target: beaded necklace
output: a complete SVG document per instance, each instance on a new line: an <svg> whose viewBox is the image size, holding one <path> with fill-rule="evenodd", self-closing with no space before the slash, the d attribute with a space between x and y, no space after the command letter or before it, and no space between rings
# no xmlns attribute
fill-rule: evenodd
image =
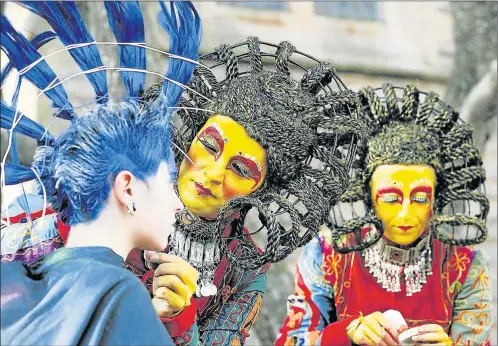
<svg viewBox="0 0 498 346"><path fill-rule="evenodd" d="M406 295L411 296L415 293L420 292L423 286L427 281L427 276L432 275L432 262L431 237L427 236L418 243L415 247L408 249L402 249L386 244L382 238L373 246L361 252L365 260L365 267L370 268L369 272L374 276L379 284L389 292L397 292L401 291L401 274L403 273L406 286ZM369 231L366 235L366 240L371 240L375 235L373 231Z"/></svg>

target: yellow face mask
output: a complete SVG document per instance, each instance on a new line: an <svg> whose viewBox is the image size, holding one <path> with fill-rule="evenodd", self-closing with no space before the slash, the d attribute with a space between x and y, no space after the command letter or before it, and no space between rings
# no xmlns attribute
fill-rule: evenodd
<svg viewBox="0 0 498 346"><path fill-rule="evenodd" d="M266 153L260 144L255 140L249 137L242 126L230 118L222 115L215 115L209 119L194 139L189 150L188 155L193 162L185 158L180 167L178 181L178 186L180 197L183 203L192 213L207 219L213 219L217 217L221 208L226 204L229 199L239 196L246 196L255 191L262 185L267 172Z"/></svg>
<svg viewBox="0 0 498 346"><path fill-rule="evenodd" d="M384 229L384 236L389 240L400 245L408 245L416 241L428 227L432 217L433 204L436 176L433 168L426 165L383 165L376 168L371 179L371 197L375 207L377 217L382 221Z"/></svg>

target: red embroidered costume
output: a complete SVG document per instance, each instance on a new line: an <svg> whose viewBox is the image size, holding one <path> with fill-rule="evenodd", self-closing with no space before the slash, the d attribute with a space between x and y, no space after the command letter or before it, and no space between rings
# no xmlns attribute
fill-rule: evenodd
<svg viewBox="0 0 498 346"><path fill-rule="evenodd" d="M323 227L318 236L306 245L297 265L295 293L289 297L287 317L275 345L350 345L352 341L374 343L386 335L372 331L373 338L362 331L371 327L365 320L372 313L398 310L410 327L426 325L441 331L426 336L428 340L438 333L441 341L455 345L490 345L491 319L491 290L487 265L482 252L471 247L484 241L487 234L486 219L490 204L482 188L485 178L481 157L472 143L472 131L451 107L441 102L436 94L419 92L413 85L399 89L387 84L377 89L367 88L360 90L361 112L371 131L367 144L358 151L348 191L340 197L342 204L332 210L330 228ZM343 217L347 205L351 217Z"/></svg>

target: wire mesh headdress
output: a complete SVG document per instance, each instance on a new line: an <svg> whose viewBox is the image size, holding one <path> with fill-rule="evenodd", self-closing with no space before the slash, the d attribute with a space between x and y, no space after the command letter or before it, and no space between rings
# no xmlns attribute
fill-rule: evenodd
<svg viewBox="0 0 498 346"><path fill-rule="evenodd" d="M358 144L365 135L365 128L358 118L358 103L356 94L345 87L332 65L297 51L288 41L276 45L260 41L255 37L249 37L247 41L233 45L221 45L213 52L199 57L202 64L197 67L191 82L180 102L181 108L177 113L180 119L175 135L183 150L187 151L197 133L211 116L218 114L228 116L243 126L249 136L258 141L266 151L268 171L264 182L260 189L248 196L231 199L222 209L216 222L191 218L185 226L185 217L177 226L175 236L182 238L173 245L173 251L188 259L191 247L210 248L217 247L219 242L225 255L237 266L247 269L253 269L282 260L294 250L310 241L326 221L330 208L347 187L348 172ZM243 231L246 218L252 207L256 213L250 217L260 221L260 226L252 235L267 229L267 242L265 251L259 254L251 239ZM239 252L232 254L227 247L228 241L235 238L239 243ZM232 222L232 234L220 240L223 229ZM155 92L153 88L143 94L145 100L153 100ZM298 77L291 75L291 64L304 72ZM239 210L239 218L233 220L227 217L232 210ZM206 267L206 263L199 260L197 265ZM304 61L309 69L295 61ZM178 164L184 159L178 156Z"/></svg>
<svg viewBox="0 0 498 346"><path fill-rule="evenodd" d="M36 2L24 1L21 5L46 20L53 30L41 33L30 41L17 31L5 16L1 16L1 48L9 58L9 63L1 74L2 84L13 67L18 71L18 85L10 106L1 101L1 127L9 131L9 150L15 138L14 132L28 136L39 142L32 168L19 165L15 146L5 154L2 163L2 184L16 184L38 178L46 200L50 201L54 209L60 212L62 220L71 224L95 217L102 201L108 192L100 188L109 183L109 176L99 176L100 180L84 168L101 169L102 175L109 170L121 168L119 162L115 166L104 158L110 157L108 144L121 142L121 148L113 148L125 156L123 165L133 165L138 172L151 168L144 161L151 162L166 158L171 150L171 116L183 90L184 84L188 83L197 63L201 34L200 18L190 2L171 3L169 11L162 2L158 22L170 36L170 54L147 46L144 42L145 30L139 2L104 2L110 28L118 42L95 42L89 32L73 1ZM41 90L37 98L44 94L51 100L56 111L54 116L72 121L71 126L61 137L55 138L41 125L21 114L17 108L20 87L24 77ZM57 37L66 48L50 54L68 51L82 71L64 79L60 80L46 61L47 56L41 56L37 49ZM77 114L66 93L63 83L82 73L86 76L96 94L95 102L99 104L83 116ZM139 102L144 90L147 73L162 77L160 99L157 106L141 111ZM106 70L119 70L126 90L125 102L118 106L109 103ZM145 50L159 51L171 58L166 75L146 70ZM119 67L108 67L103 64L97 46L104 44L118 45ZM158 155L165 155L157 159L149 151L155 150ZM92 152L102 162L92 162ZM148 149L154 140L161 145ZM9 151L13 162L5 162ZM151 138L140 138L138 132ZM74 162L64 167L63 162Z"/></svg>
<svg viewBox="0 0 498 346"><path fill-rule="evenodd" d="M386 84L377 89L367 88L360 90L361 112L371 132L366 146L359 150L353 164L353 172L350 187L340 198L341 202L331 212L331 227L335 236L334 247L342 253L361 250L375 244L383 234L381 221L376 217L370 193L370 180L373 172L379 165L406 164L424 164L432 166L436 173L436 184L434 214L429 227L433 236L444 243L461 246L482 243L487 235L486 219L489 209L489 202L485 195L483 188L485 173L479 153L472 143L472 129L460 119L457 112L440 100L438 95L433 92L426 94L409 85L403 88ZM374 239L365 240L362 234L362 228L370 224L374 225L379 231Z"/></svg>

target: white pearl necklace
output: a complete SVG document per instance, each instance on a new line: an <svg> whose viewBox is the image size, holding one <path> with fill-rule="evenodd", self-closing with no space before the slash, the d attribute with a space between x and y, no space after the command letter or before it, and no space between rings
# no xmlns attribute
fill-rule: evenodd
<svg viewBox="0 0 498 346"><path fill-rule="evenodd" d="M370 268L369 271L376 279L379 284L389 292L401 292L401 273L404 273L404 280L406 284L406 295L411 296L415 293L420 292L423 286L427 281L427 276L432 275L432 257L430 236L428 236L421 241L415 248L405 250L388 245L381 239L373 246L363 251L362 254L365 260L365 267ZM374 231L369 231L366 236L367 241L376 235Z"/></svg>

